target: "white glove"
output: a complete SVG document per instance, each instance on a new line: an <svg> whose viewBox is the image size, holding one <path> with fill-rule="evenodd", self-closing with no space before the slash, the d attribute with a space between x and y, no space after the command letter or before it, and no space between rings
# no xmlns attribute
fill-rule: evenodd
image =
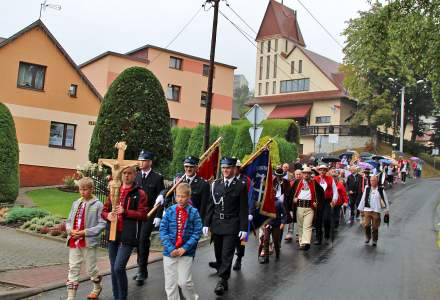
<svg viewBox="0 0 440 300"><path fill-rule="evenodd" d="M208 236L209 231L209 227L203 227L202 230L204 236Z"/></svg>
<svg viewBox="0 0 440 300"><path fill-rule="evenodd" d="M159 227L161 220L161 218L154 218L153 223L153 224L155 227Z"/></svg>
<svg viewBox="0 0 440 300"><path fill-rule="evenodd" d="M245 240L247 236L247 232L243 231L240 231L238 235L238 236L240 239L241 240Z"/></svg>
<svg viewBox="0 0 440 300"><path fill-rule="evenodd" d="M155 206L158 205L163 205L165 199L164 198L162 194L158 195L158 196L155 201Z"/></svg>
<svg viewBox="0 0 440 300"><path fill-rule="evenodd" d="M251 222L253 220L253 216L254 215L250 214L248 216L248 221Z"/></svg>

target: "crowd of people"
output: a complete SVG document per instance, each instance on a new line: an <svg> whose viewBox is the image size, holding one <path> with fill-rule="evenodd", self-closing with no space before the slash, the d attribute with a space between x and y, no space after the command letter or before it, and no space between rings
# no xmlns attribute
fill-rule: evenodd
<svg viewBox="0 0 440 300"><path fill-rule="evenodd" d="M102 291L101 277L96 266L96 253L101 233L104 229L107 235L113 297L117 300L126 300L128 293L128 282L126 267L133 250L137 249L138 272L133 278L140 287L148 277L148 262L151 231L158 228L163 248L164 287L168 299L180 299L180 292L187 299L199 299L190 273L199 240L203 235L210 238L213 244L215 260L208 263L219 277L213 293L220 296L227 292L231 270L238 271L242 269L242 261L254 218L257 204L249 201L248 197L252 181L241 172L241 162L234 157L223 157L220 161L221 176L210 183L197 175L199 159L193 156L186 157L183 163L183 172L176 180L175 190L171 193L165 188L163 176L152 169L154 157L151 152L143 151L139 154L140 170L130 167L123 167L118 199L112 202L110 196L103 205L93 194L93 180L86 177L78 181L80 198L74 202L67 221L69 256L69 271L67 283L68 300L75 299L79 281L80 264L85 261L93 287L87 299L97 299ZM276 214L255 231L259 242L259 263L267 264L274 253L275 260L280 260L281 242L296 244L299 250L308 251L312 245L331 244L341 222L352 224L357 222L364 227L365 244L377 247L380 222L389 222L389 203L385 188L400 181L404 183L413 166L401 157L396 164L379 163L375 166L344 157L339 161L319 164L315 161L286 163L273 170L272 192L275 200ZM110 223L117 221L116 239L109 239ZM151 217L147 217L153 207L159 207ZM412 177L420 176L417 170ZM112 207L112 203L117 203L116 207Z"/></svg>

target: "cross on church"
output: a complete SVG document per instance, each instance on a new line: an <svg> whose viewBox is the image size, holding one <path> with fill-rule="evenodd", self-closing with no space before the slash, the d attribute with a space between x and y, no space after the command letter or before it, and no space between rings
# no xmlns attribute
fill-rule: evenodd
<svg viewBox="0 0 440 300"><path fill-rule="evenodd" d="M125 152L127 146L125 142L119 142L114 145L118 150L117 159L99 159L98 162L100 165L104 165L110 167L112 172L112 179L109 183L110 191L110 199L112 203L112 211L115 212L116 207L118 203L119 197L119 193L121 185L122 185L121 174L124 169L128 167L133 167L139 165L139 162L136 160L124 160ZM111 222L109 238L110 241L116 241L117 218Z"/></svg>

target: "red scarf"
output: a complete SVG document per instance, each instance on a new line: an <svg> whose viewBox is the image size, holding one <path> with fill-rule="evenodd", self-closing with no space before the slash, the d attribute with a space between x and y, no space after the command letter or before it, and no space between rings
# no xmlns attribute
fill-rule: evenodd
<svg viewBox="0 0 440 300"><path fill-rule="evenodd" d="M311 201L316 202L317 202L315 190L315 186L312 180L308 181L307 181L309 188L311 192ZM300 181L296 190L295 193L294 197L297 198L300 192L303 188L304 185L303 180L300 180Z"/></svg>
<svg viewBox="0 0 440 300"><path fill-rule="evenodd" d="M73 224L73 228L71 229L75 230L80 231L85 229L85 218L86 202L81 201L78 206L74 219ZM78 239L69 238L69 247L72 248L85 248L85 241L84 237L82 237Z"/></svg>
<svg viewBox="0 0 440 300"><path fill-rule="evenodd" d="M176 209L176 217L177 227L176 242L175 246L177 250L179 248L184 244L183 237L184 226L188 217L188 213L185 208L177 204Z"/></svg>

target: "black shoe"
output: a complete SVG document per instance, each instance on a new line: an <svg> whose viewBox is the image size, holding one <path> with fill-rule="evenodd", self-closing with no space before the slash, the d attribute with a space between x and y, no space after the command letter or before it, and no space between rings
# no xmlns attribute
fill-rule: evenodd
<svg viewBox="0 0 440 300"><path fill-rule="evenodd" d="M148 277L148 272L141 272L137 274L135 279L136 283L137 286L141 286L145 283L144 282Z"/></svg>
<svg viewBox="0 0 440 300"><path fill-rule="evenodd" d="M241 258L237 258L234 264L233 269L234 271L238 271L241 270Z"/></svg>
<svg viewBox="0 0 440 300"><path fill-rule="evenodd" d="M314 245L321 245L322 244L322 240L315 240L314 243Z"/></svg>
<svg viewBox="0 0 440 300"><path fill-rule="evenodd" d="M370 243L370 239L366 239L368 240L365 240L365 244L369 244Z"/></svg>
<svg viewBox="0 0 440 300"><path fill-rule="evenodd" d="M310 248L310 244L304 244L303 247L304 247L304 251L308 251Z"/></svg>
<svg viewBox="0 0 440 300"><path fill-rule="evenodd" d="M228 284L226 280L222 279L220 279L217 284L214 291L216 295L221 296L225 293L224 292L228 290Z"/></svg>
<svg viewBox="0 0 440 300"><path fill-rule="evenodd" d="M372 246L375 247L377 246L377 241L373 241Z"/></svg>
<svg viewBox="0 0 440 300"><path fill-rule="evenodd" d="M218 266L217 262L209 262L208 266L209 264L209 268L210 267L215 269L218 270Z"/></svg>
<svg viewBox="0 0 440 300"><path fill-rule="evenodd" d="M329 245L330 243L330 239L325 239L324 241L324 245Z"/></svg>
<svg viewBox="0 0 440 300"><path fill-rule="evenodd" d="M275 258L277 262L280 258L280 253L276 253L276 257Z"/></svg>
<svg viewBox="0 0 440 300"><path fill-rule="evenodd" d="M269 257L267 256L263 256L265 257L261 257L259 263L261 264L265 264L269 263Z"/></svg>

